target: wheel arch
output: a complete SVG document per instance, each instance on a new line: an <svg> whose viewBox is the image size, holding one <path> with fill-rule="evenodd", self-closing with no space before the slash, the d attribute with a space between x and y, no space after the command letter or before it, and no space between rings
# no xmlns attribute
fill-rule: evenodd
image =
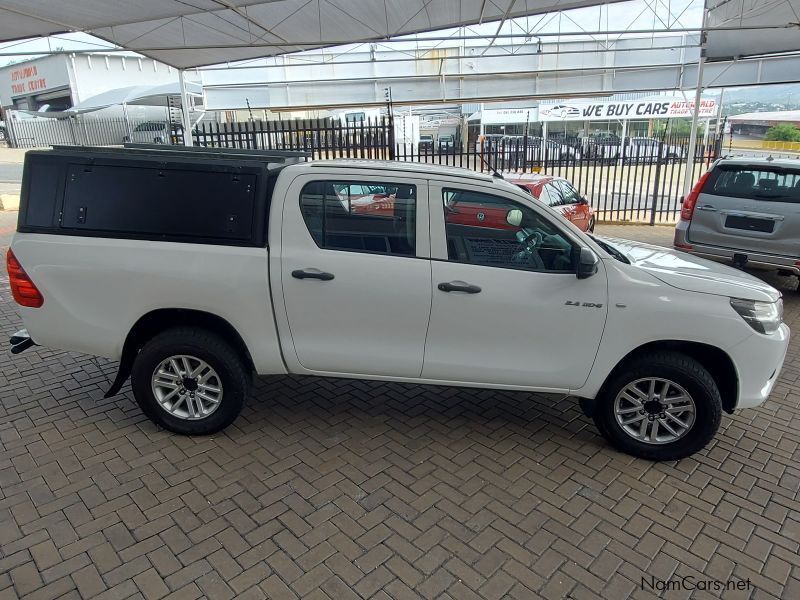
<svg viewBox="0 0 800 600"><path fill-rule="evenodd" d="M114 381L105 395L106 398L117 394L130 375L134 360L145 343L164 330L176 327L195 327L214 332L230 343L242 359L247 368L255 371L252 357L241 335L226 319L212 313L193 309L177 308L163 308L151 311L141 316L133 325L126 336L121 355L118 371Z"/></svg>
<svg viewBox="0 0 800 600"><path fill-rule="evenodd" d="M601 394L606 384L624 368L627 363L643 352L662 351L678 352L687 355L696 360L708 371L714 380L720 392L723 410L729 414L733 413L738 402L739 384L738 373L730 356L723 350L715 346L699 342L682 340L660 340L649 342L636 347L621 358L607 376L597 395ZM594 400L582 398L580 402L583 411L590 417L594 411Z"/></svg>

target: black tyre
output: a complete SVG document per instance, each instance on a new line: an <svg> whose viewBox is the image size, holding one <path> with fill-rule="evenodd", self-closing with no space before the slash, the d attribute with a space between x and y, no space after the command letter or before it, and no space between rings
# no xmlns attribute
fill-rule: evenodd
<svg viewBox="0 0 800 600"><path fill-rule="evenodd" d="M249 374L241 357L223 338L209 331L197 328L179 327L162 332L146 343L136 358L131 375L132 388L137 402L143 411L152 421L170 431L186 435L206 435L220 431L233 422L241 411L248 390Z"/></svg>
<svg viewBox="0 0 800 600"><path fill-rule="evenodd" d="M598 396L593 417L599 430L614 447L631 455L656 461L680 459L699 451L714 437L720 425L722 408L721 396L715 381L706 369L692 357L676 352L651 352L635 358L611 375Z"/></svg>

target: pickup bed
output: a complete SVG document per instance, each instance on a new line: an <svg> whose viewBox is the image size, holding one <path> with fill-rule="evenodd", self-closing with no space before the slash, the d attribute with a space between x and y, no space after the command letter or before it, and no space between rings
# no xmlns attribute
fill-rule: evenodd
<svg viewBox="0 0 800 600"><path fill-rule="evenodd" d="M674 459L693 453L709 442L719 426L721 412L754 406L767 399L780 370L789 339L779 292L749 275L693 257L679 259L671 250L588 236L517 187L496 177L460 169L409 163L347 160L308 162L296 155L231 150L132 147L124 149L62 148L27 153L18 229L7 257L11 286L26 328L12 339L12 352L34 343L119 360L119 374L107 394L117 393L129 376L136 400L147 415L168 430L185 434L210 434L234 421L244 403L252 374L302 374L548 392L576 396L602 432L618 449L652 459Z"/></svg>

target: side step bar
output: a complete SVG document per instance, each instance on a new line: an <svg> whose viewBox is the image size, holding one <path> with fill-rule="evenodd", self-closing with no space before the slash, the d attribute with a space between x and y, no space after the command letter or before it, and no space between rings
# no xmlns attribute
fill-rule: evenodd
<svg viewBox="0 0 800 600"><path fill-rule="evenodd" d="M11 350L11 354L19 354L32 346L36 345L25 328L16 333L10 338Z"/></svg>

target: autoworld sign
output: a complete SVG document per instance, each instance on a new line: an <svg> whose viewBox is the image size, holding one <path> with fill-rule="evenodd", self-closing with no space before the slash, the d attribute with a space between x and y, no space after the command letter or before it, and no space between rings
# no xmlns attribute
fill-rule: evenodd
<svg viewBox="0 0 800 600"><path fill-rule="evenodd" d="M593 103L566 103L549 106L540 106L539 111L540 121L576 121L599 120L644 120L658 118L669 118L692 117L695 102L678 99L659 98L650 100L601 102ZM704 99L700 101L699 118L711 118L717 116L717 104L715 99Z"/></svg>

